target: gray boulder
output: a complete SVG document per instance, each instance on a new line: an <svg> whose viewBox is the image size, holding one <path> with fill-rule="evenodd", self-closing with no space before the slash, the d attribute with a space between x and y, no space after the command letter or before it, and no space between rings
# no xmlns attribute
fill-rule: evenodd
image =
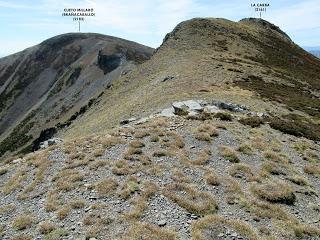
<svg viewBox="0 0 320 240"><path fill-rule="evenodd" d="M232 111L235 112L242 112L247 110L249 109L245 106L237 104L230 103L219 101L213 101L212 105L216 106L221 109L226 110Z"/></svg>
<svg viewBox="0 0 320 240"><path fill-rule="evenodd" d="M203 111L203 106L201 105L202 101L188 100L186 101L179 102L175 102L171 105L174 109L174 113L177 115L189 115L189 114L193 115L195 114Z"/></svg>
<svg viewBox="0 0 320 240"><path fill-rule="evenodd" d="M40 149L45 149L49 147L50 146L58 144L63 142L63 140L59 138L53 138L49 139L41 143L40 144Z"/></svg>

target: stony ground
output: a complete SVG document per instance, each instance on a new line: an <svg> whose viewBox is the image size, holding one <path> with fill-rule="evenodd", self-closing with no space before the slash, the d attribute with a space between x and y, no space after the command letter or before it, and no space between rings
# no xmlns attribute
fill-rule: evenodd
<svg viewBox="0 0 320 240"><path fill-rule="evenodd" d="M309 140L286 135L272 129L266 124L256 128L240 124L234 115L232 121L224 121L218 118L192 119L181 116L168 118L154 118L144 123L127 125L114 130L108 135L94 135L60 144L25 156L21 159L9 159L0 167L0 234L3 239L162 239L320 239L320 206L319 202L320 182L320 146Z"/></svg>

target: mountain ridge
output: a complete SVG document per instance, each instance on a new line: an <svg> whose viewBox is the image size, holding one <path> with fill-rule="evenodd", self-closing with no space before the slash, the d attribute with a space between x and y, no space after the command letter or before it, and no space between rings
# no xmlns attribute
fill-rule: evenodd
<svg viewBox="0 0 320 240"><path fill-rule="evenodd" d="M99 34L75 33L70 33L57 36L42 42L38 45L16 54L0 59L0 83L1 115L0 127L1 139L9 136L10 129L14 130L24 119L29 119L29 123L33 122L30 126L38 123L38 127L32 127L23 132L30 133L31 128L35 131L26 138L26 134L22 134L21 139L34 139L40 133L39 129L43 129L53 126L60 122L54 119L61 118L62 122L69 118L92 98L96 97L116 78L120 76L122 71L130 71L131 68L149 58L154 49L126 40ZM110 67L105 60L112 56L115 62ZM33 108L40 111L36 115L31 113ZM34 121L34 117L39 117ZM26 124L21 128L25 128Z"/></svg>

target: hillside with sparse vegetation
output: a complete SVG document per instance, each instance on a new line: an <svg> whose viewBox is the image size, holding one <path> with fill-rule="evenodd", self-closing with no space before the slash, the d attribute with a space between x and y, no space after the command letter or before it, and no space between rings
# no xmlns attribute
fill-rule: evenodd
<svg viewBox="0 0 320 240"><path fill-rule="evenodd" d="M165 37L162 45L155 51L150 60L143 62L113 81L99 98L66 122L61 122L54 135L58 140L46 139L40 144L42 149L25 154L6 157L0 163L0 238L16 240L41 239L49 240L68 239L90 240L105 239L147 240L151 239L168 240L182 239L205 240L275 240L300 239L313 240L320 239L320 73L320 60L300 48L279 28L261 19L246 19L236 22L223 19L191 19L181 23ZM28 124L22 124L21 129L28 129Z"/></svg>

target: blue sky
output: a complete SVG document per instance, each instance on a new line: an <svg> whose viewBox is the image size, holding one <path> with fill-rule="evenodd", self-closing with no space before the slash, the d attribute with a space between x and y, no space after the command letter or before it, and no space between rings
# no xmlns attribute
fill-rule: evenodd
<svg viewBox="0 0 320 240"><path fill-rule="evenodd" d="M53 36L64 33L77 31L77 23L70 18L61 16L63 9L71 7L78 8L94 8L97 16L86 20L82 25L82 32L95 32L120 37L138 42L153 47L159 47L166 33L170 31L181 21L195 17L221 17L236 21L246 17L258 17L249 4L256 2L270 3L270 7L263 18L279 26L290 35L295 42L302 46L320 46L320 0L269 0L261 1L239 0L122 0L17 0L0 0L0 57L20 51Z"/></svg>

